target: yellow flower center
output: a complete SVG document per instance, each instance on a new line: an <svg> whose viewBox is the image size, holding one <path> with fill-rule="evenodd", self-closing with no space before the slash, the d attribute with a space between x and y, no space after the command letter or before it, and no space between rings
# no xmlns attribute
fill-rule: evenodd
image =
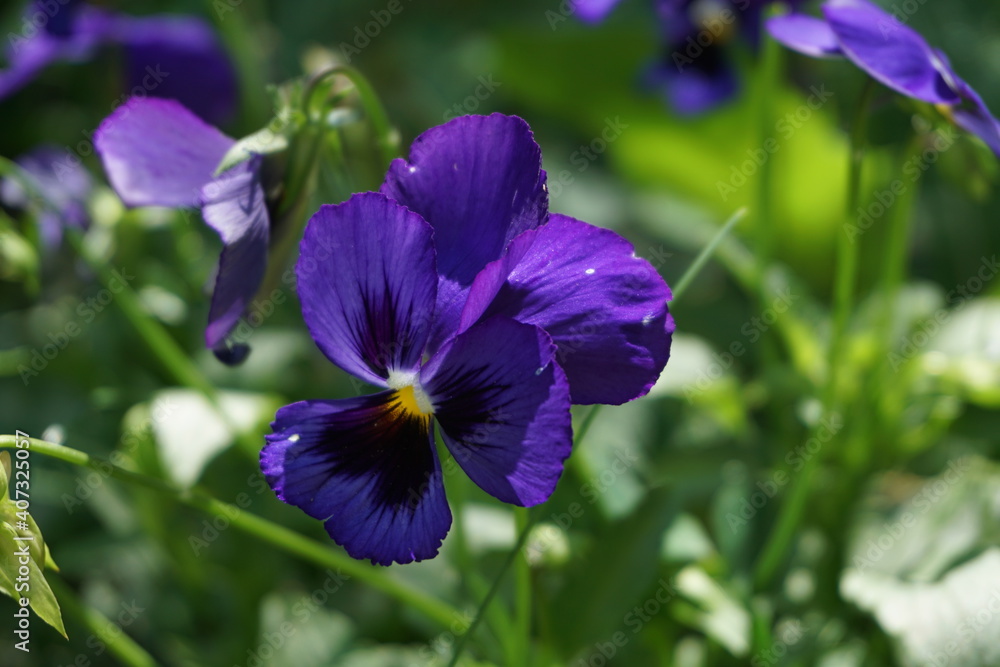
<svg viewBox="0 0 1000 667"><path fill-rule="evenodd" d="M421 417L428 418L435 412L429 397L418 381L415 373L406 374L391 372L387 383L391 389L395 390L395 398L400 408L408 414Z"/></svg>

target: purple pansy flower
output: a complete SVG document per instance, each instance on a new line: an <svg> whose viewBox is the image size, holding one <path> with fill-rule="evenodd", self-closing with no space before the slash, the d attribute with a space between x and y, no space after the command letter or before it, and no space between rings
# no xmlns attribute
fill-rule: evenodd
<svg viewBox="0 0 1000 667"><path fill-rule="evenodd" d="M159 15L138 17L115 13L74 0L62 4L54 2L35 2L30 5L22 24L22 31L10 39L6 54L7 68L0 71L0 99L8 97L33 79L47 66L58 61L78 62L89 59L103 46L118 45L122 50L124 62L123 87L131 94L176 99L203 118L214 123L224 122L233 114L237 101L237 82L234 68L210 26L199 18L188 16Z"/></svg>
<svg viewBox="0 0 1000 667"><path fill-rule="evenodd" d="M43 247L52 250L59 246L65 228L86 229L90 222L87 203L94 186L93 179L80 162L65 161L65 152L51 146L40 146L14 160L22 170L24 175L45 198L44 204L40 209L38 220L40 239ZM10 208L21 209L27 208L30 195L20 183L12 179L4 179L0 184L0 203Z"/></svg>
<svg viewBox="0 0 1000 667"><path fill-rule="evenodd" d="M539 504L551 496L571 447L570 403L622 403L647 393L668 360L673 322L667 307L671 292L657 272L616 233L549 212L540 152L526 123L516 116L463 116L426 132L414 142L409 159L393 161L381 193L360 193L341 205L322 207L308 222L297 266L298 290L307 327L323 354L349 374L382 388L380 393L353 399L303 401L279 409L261 456L262 471L280 499L325 522L328 534L352 556L387 565L434 557L452 522L433 436L436 421L449 452L474 482L501 501L523 506Z"/></svg>
<svg viewBox="0 0 1000 667"><path fill-rule="evenodd" d="M663 57L646 74L646 83L662 91L672 108L680 114L693 115L708 111L726 102L736 95L741 87L726 45L737 35L742 35L754 48L758 43L763 10L772 0L655 0L659 28L663 36ZM620 0L577 0L573 10L586 22L594 23L602 21ZM803 0L786 0L787 4L798 5Z"/></svg>
<svg viewBox="0 0 1000 667"><path fill-rule="evenodd" d="M813 57L845 57L882 84L908 97L936 105L960 127L982 139L996 154L1000 156L1000 122L992 115L979 95L955 73L945 55L932 47L916 32L885 11L866 0L832 0L822 6L823 18L794 14L770 18L767 27L772 36L787 47Z"/></svg>
<svg viewBox="0 0 1000 667"><path fill-rule="evenodd" d="M201 119L174 100L133 98L106 118L95 133L95 145L113 187L126 205L184 208L200 208L205 222L220 234L223 243L205 336L206 343L225 363L239 363L249 350L243 345L234 346L228 339L260 285L265 272L270 233L269 213L261 180L261 157L255 157L215 176L214 172L235 141Z"/></svg>

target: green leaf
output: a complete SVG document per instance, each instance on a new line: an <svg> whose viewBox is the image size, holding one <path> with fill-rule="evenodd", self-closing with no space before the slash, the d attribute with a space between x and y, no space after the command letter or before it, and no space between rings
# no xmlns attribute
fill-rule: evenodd
<svg viewBox="0 0 1000 667"><path fill-rule="evenodd" d="M215 171L215 177L241 163L249 160L256 155L268 155L283 151L289 147L289 141L286 132L287 124L276 118L268 126L242 138L231 147L223 157Z"/></svg>
<svg viewBox="0 0 1000 667"><path fill-rule="evenodd" d="M32 557L25 558L24 544L29 542L15 538L28 536L28 531L18 531L8 524L3 522L0 526L0 590L16 600L26 599L36 615L55 629L64 637L68 639L63 622L58 602L47 581L38 561ZM20 568L27 568L26 572Z"/></svg>
<svg viewBox="0 0 1000 667"><path fill-rule="evenodd" d="M196 483L207 465L219 454L233 444L237 436L233 427L254 428L271 415L276 407L274 399L260 394L241 392L219 392L219 400L226 419L222 418L218 410L198 391L186 389L169 389L157 393L152 404L158 407L164 417L151 420L162 464L172 479L187 488Z"/></svg>
<svg viewBox="0 0 1000 667"><path fill-rule="evenodd" d="M0 526L0 591L17 601L25 599L38 616L66 637L58 603L44 575L45 566L58 570L34 518L26 511L20 509L8 495L9 485L13 466L9 452L4 451L0 453Z"/></svg>
<svg viewBox="0 0 1000 667"><path fill-rule="evenodd" d="M689 622L723 646L732 654L737 657L745 656L750 650L751 614L737 601L735 597L699 567L690 565L679 572L676 578L676 585L682 595L696 604L698 609L690 615Z"/></svg>
<svg viewBox="0 0 1000 667"><path fill-rule="evenodd" d="M856 521L855 538L845 560L849 564L840 579L842 597L872 614L888 635L893 638L902 664L946 664L956 667L974 667L1000 664L1000 612L1000 506L995 502L1000 495L1000 471L993 463L965 456L951 461L938 477L920 481L900 473L884 475ZM906 498L902 503L893 500L901 496Z"/></svg>
<svg viewBox="0 0 1000 667"><path fill-rule="evenodd" d="M650 492L640 506L628 517L597 531L592 549L576 558L575 566L568 574L562 588L556 595L549 609L543 612L551 619L555 642L565 658L582 648L604 640L621 631L631 634L636 629L628 624L629 615L636 605L642 605L656 578L663 536L677 512L678 497L669 490L661 488Z"/></svg>
<svg viewBox="0 0 1000 667"><path fill-rule="evenodd" d="M6 501L9 482L11 477L12 471L11 458L9 452L5 450L0 453L0 466L2 466L2 470L0 470L0 502Z"/></svg>

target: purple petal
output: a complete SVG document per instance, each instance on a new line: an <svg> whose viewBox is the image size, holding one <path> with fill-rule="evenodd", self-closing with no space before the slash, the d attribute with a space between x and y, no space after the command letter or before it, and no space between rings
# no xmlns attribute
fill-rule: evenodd
<svg viewBox="0 0 1000 667"><path fill-rule="evenodd" d="M951 111L955 124L970 133L980 138L1000 158L1000 123L991 113L979 95L964 81L956 77L957 88L963 100L962 106L953 107Z"/></svg>
<svg viewBox="0 0 1000 667"><path fill-rule="evenodd" d="M766 22L767 29L771 36L786 47L808 56L819 58L828 58L844 56L835 34L826 21L822 19L802 14L787 14L789 15L771 17Z"/></svg>
<svg viewBox="0 0 1000 667"><path fill-rule="evenodd" d="M739 81L730 64L724 60L725 54L720 47L707 47L701 55L690 62L670 60L651 70L647 77L647 85L661 89L670 106L680 115L689 116L708 112L733 98L739 90Z"/></svg>
<svg viewBox="0 0 1000 667"><path fill-rule="evenodd" d="M573 12L584 22L595 24L603 21L612 10L619 4L620 0L577 0L571 4Z"/></svg>
<svg viewBox="0 0 1000 667"><path fill-rule="evenodd" d="M393 391L374 395L337 401L304 401L280 408L259 459L267 481L281 500L297 507L316 519L323 520L330 536L354 558L369 559L378 564L406 563L435 556L450 526L452 517L444 494L440 464L433 443L429 419L414 418L402 410Z"/></svg>
<svg viewBox="0 0 1000 667"><path fill-rule="evenodd" d="M297 266L298 289L305 321L314 340L332 362L363 380L384 386L391 372L414 372L419 365L429 332L436 293L436 276L432 229L420 216L378 193L362 193L337 206L324 205L310 220L306 229Z"/></svg>
<svg viewBox="0 0 1000 667"><path fill-rule="evenodd" d="M180 104L172 100L132 98L103 121L95 134L95 144L112 185L127 206L193 207L199 205L202 187L213 179L215 169L234 141L203 121Z"/></svg>
<svg viewBox="0 0 1000 667"><path fill-rule="evenodd" d="M920 35L883 10L863 0L829 2L823 6L823 12L845 55L873 78L901 94L934 104L952 104L960 100L939 71L933 51Z"/></svg>
<svg viewBox="0 0 1000 667"><path fill-rule="evenodd" d="M127 88L135 95L137 90L158 98L175 99L209 123L222 124L232 117L238 101L237 79L234 67L211 27L198 17L159 15L143 17L123 16L118 19L114 37L125 49Z"/></svg>
<svg viewBox="0 0 1000 667"><path fill-rule="evenodd" d="M620 404L648 393L667 362L674 324L667 307L671 292L652 264L635 256L633 246L617 234L565 216L553 214L548 224L517 237L504 258L488 266L476 279L462 317L463 329L477 320L502 315L543 328L558 346L556 360L568 376L574 404Z"/></svg>
<svg viewBox="0 0 1000 667"><path fill-rule="evenodd" d="M438 293L436 316L439 324L432 347L454 332L468 286L486 264L500 257L509 241L523 231L536 227L544 221L547 213L547 196L541 164L541 153L527 124L517 117L494 114L490 116L463 116L425 132L414 141L408 161L396 159L390 167L381 191L421 215L433 227L438 271L443 281Z"/></svg>
<svg viewBox="0 0 1000 667"><path fill-rule="evenodd" d="M52 146L41 146L15 159L24 174L44 195L46 202L54 207L42 211L39 217L42 240L46 248L55 249L61 241L63 230L67 227L85 229L90 223L87 203L94 186L92 178L80 161L66 151ZM0 184L0 202L10 207L18 209L27 208L29 201L28 195L17 181L5 178Z"/></svg>
<svg viewBox="0 0 1000 667"><path fill-rule="evenodd" d="M237 324L259 288L265 273L269 240L269 219L264 192L260 180L260 157L234 167L206 185L202 191L202 214L206 223L218 232L224 245L221 255L212 298L205 343L211 348L218 347Z"/></svg>
<svg viewBox="0 0 1000 667"><path fill-rule="evenodd" d="M97 8L82 7L69 11L69 7L63 7L44 27L29 37L17 33L9 38L6 52L8 68L0 72L0 99L7 97L26 85L51 63L58 61L81 61L90 58L97 47L106 42L112 20L112 15ZM29 13L24 19L30 21L33 14Z"/></svg>
<svg viewBox="0 0 1000 667"><path fill-rule="evenodd" d="M65 37L70 35L73 31L76 16L84 4L82 0L60 0L54 3L47 0L34 0L29 7L30 14L37 14L41 12L47 19L44 26L45 31L50 34Z"/></svg>
<svg viewBox="0 0 1000 667"><path fill-rule="evenodd" d="M552 493L563 469L563 463L570 453L572 440L569 391L564 374L554 360L555 347L542 329L503 318L495 318L474 326L445 344L421 372L421 381L435 408L445 442L452 454L471 479L484 490L502 501L523 506L531 506L545 501Z"/></svg>

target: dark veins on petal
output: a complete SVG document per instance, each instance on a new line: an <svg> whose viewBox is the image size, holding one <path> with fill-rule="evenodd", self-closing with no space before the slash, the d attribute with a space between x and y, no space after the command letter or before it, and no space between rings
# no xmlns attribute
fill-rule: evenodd
<svg viewBox="0 0 1000 667"><path fill-rule="evenodd" d="M319 438L319 442L334 445L326 452L332 462L326 467L318 466L313 474L325 477L331 476L335 464L338 474L354 478L376 475L379 479L378 500L383 507L397 511L412 504L421 496L420 489L425 482L426 473L434 469L433 451L429 439L431 417L411 414L404 410L398 392L394 392L387 402L379 404L381 397L374 395L372 408L359 414L359 420L345 425L342 414L328 433Z"/></svg>
<svg viewBox="0 0 1000 667"><path fill-rule="evenodd" d="M438 388L434 397L439 404L436 410L436 414L442 422L455 421L466 424L484 424L507 423L503 418L512 402L511 398L498 401L497 396L511 396L511 385L498 382L486 374L490 369L487 365L457 373L435 377L435 384ZM474 438L475 442L467 442L460 432L450 432L452 436L457 438L467 445L485 445L484 438ZM470 391L470 387L477 388Z"/></svg>

